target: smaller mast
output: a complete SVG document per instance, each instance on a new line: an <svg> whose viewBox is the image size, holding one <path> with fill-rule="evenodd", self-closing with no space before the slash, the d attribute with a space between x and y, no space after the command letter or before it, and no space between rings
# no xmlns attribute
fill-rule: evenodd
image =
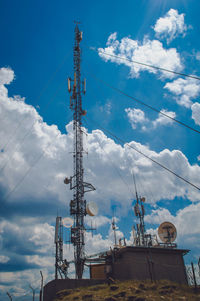
<svg viewBox="0 0 200 301"><path fill-rule="evenodd" d="M113 215L112 224L112 229L114 233L114 243L115 241L114 247L118 246L117 245L117 241L116 232L116 225L115 220Z"/></svg>
<svg viewBox="0 0 200 301"><path fill-rule="evenodd" d="M57 216L56 218L55 235L56 254L55 257L55 279L58 279L58 272L62 280L64 277L64 279L68 278L67 275L68 267L69 265L67 261L63 259L63 228L62 217Z"/></svg>
<svg viewBox="0 0 200 301"><path fill-rule="evenodd" d="M140 221L141 222L136 225L136 233L137 231L136 240L136 245L140 246L144 246L146 245L145 236L145 228L144 219L145 211L143 203L145 202L145 198L143 197L138 197L137 189L136 184L135 176L133 172L133 177L135 189L136 199L136 203L134 207L134 210L135 216L139 218Z"/></svg>

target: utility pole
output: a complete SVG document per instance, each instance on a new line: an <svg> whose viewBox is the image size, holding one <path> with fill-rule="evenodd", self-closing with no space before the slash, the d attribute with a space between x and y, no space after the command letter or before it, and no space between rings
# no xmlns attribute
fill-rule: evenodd
<svg viewBox="0 0 200 301"><path fill-rule="evenodd" d="M43 301L43 275L42 271L40 271L41 279L41 284L40 297L40 301Z"/></svg>
<svg viewBox="0 0 200 301"><path fill-rule="evenodd" d="M83 143L82 120L82 116L86 115L86 111L82 109L82 94L85 94L86 90L86 81L81 81L81 73L80 69L81 61L81 54L80 43L82 39L82 32L79 30L78 23L76 23L75 30L75 38L73 51L74 71L74 79L68 78L68 92L73 94L70 97L70 108L73 112L73 126L74 140L73 159L74 175L70 179L66 178L64 181L65 184L70 184L70 189L73 190L73 199L70 203L70 213L73 217L74 221L73 227L71 229L71 241L74 246L74 255L76 278L81 279L83 274L84 268L85 259L84 246L85 245L84 238L85 229L84 222L84 218L86 214L86 200L84 200L84 193L91 191L96 189L90 184L83 181L84 176L83 161ZM73 87L71 87L71 82L73 82Z"/></svg>

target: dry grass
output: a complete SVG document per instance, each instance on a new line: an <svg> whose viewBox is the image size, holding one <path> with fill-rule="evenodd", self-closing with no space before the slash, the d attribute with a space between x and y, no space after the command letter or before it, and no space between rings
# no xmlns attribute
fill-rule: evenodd
<svg viewBox="0 0 200 301"><path fill-rule="evenodd" d="M167 300L174 301L200 301L200 288L195 293L194 289L165 280L154 283L147 281L140 282L131 280L122 282L117 281L111 285L103 284L89 287L85 287L72 290L64 290L57 293L57 297L54 301L83 301L99 301L103 300L108 301L114 301L118 300L125 301L147 301L145 300L158 301Z"/></svg>

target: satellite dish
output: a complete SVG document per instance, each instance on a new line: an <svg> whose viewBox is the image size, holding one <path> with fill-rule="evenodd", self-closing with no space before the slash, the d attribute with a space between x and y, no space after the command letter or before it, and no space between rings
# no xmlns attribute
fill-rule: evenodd
<svg viewBox="0 0 200 301"><path fill-rule="evenodd" d="M171 243L176 239L177 233L175 226L172 223L168 222L164 222L159 226L158 231L159 238L160 238L162 242L167 243Z"/></svg>
<svg viewBox="0 0 200 301"><path fill-rule="evenodd" d="M98 214L98 208L95 202L91 202L87 204L86 209L87 214L91 216L94 216Z"/></svg>
<svg viewBox="0 0 200 301"><path fill-rule="evenodd" d="M69 217L66 217L62 219L63 225L64 227L68 228L72 227L73 223L73 219Z"/></svg>

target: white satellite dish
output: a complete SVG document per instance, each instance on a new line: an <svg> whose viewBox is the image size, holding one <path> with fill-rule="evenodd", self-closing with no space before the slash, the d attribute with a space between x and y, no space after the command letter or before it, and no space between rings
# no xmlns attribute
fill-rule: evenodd
<svg viewBox="0 0 200 301"><path fill-rule="evenodd" d="M73 223L73 219L69 217L66 217L62 219L63 225L64 227L68 228L72 227Z"/></svg>
<svg viewBox="0 0 200 301"><path fill-rule="evenodd" d="M95 202L91 202L87 204L86 209L87 214L91 216L94 216L98 214L98 207Z"/></svg>
<svg viewBox="0 0 200 301"><path fill-rule="evenodd" d="M171 243L176 239L177 233L176 228L172 223L168 222L164 222L159 226L158 231L159 238L160 238L162 242L167 243Z"/></svg>

